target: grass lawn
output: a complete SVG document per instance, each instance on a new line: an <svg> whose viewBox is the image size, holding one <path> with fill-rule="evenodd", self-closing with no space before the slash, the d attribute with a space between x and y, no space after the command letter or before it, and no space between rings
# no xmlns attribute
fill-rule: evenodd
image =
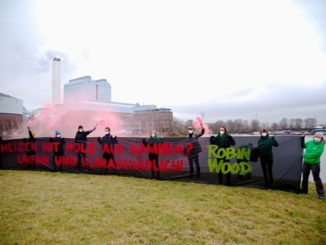
<svg viewBox="0 0 326 245"><path fill-rule="evenodd" d="M0 244L326 244L326 201L317 199L314 184L310 184L309 195L302 195L278 191L181 182L151 180L129 177L25 171L0 171Z"/></svg>

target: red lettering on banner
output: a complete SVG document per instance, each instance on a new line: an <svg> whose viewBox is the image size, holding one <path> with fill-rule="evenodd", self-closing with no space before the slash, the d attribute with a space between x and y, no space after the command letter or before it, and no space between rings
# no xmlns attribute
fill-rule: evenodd
<svg viewBox="0 0 326 245"><path fill-rule="evenodd" d="M23 155L18 155L17 157L17 161L19 164L26 165L34 163L37 165L48 165L49 163L49 158L48 156L44 156L30 155L31 156Z"/></svg>
<svg viewBox="0 0 326 245"><path fill-rule="evenodd" d="M73 156L55 156L54 161L55 159L55 163L56 165L60 165L75 166L77 163L77 158Z"/></svg>
<svg viewBox="0 0 326 245"><path fill-rule="evenodd" d="M42 151L47 152L57 152L58 150L58 145L61 143L57 142L52 142L48 143L42 143L41 147Z"/></svg>
<svg viewBox="0 0 326 245"><path fill-rule="evenodd" d="M103 153L116 154L116 155L119 154L123 154L123 145L121 144L110 145L104 144L103 149Z"/></svg>
<svg viewBox="0 0 326 245"><path fill-rule="evenodd" d="M179 144L175 145L171 143L157 143L153 144L147 144L147 147L142 144L131 144L130 147L130 153L135 154L149 154L168 155L172 155L183 154L183 149L182 144ZM191 145L187 147L192 147L192 144L188 144Z"/></svg>
<svg viewBox="0 0 326 245"><path fill-rule="evenodd" d="M37 151L37 143L29 142L20 142L16 143L5 143L1 144L1 148L0 149L2 153L20 153L32 150L35 151Z"/></svg>
<svg viewBox="0 0 326 245"><path fill-rule="evenodd" d="M82 143L67 143L66 146L66 151L68 152L72 152L77 153L79 152L87 154L94 154L95 152L95 143L87 143L86 145Z"/></svg>
<svg viewBox="0 0 326 245"><path fill-rule="evenodd" d="M100 158L96 157L98 158L95 158L95 166L99 168L105 168L106 166L106 159Z"/></svg>

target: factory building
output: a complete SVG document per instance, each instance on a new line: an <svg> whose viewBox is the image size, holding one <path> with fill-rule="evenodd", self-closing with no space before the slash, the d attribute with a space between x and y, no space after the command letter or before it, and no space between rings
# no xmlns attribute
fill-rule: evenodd
<svg viewBox="0 0 326 245"><path fill-rule="evenodd" d="M11 96L6 94L0 93L0 134L4 137L6 137L11 134L13 130L15 133L19 133L17 131L20 127L24 121L28 114L27 110L24 108L22 100Z"/></svg>
<svg viewBox="0 0 326 245"><path fill-rule="evenodd" d="M78 125L83 125L86 130L98 125L97 133L101 134L105 126L110 126L119 135L134 135L143 136L148 134L152 130L167 134L172 133L173 115L171 109L163 108L159 108L155 105L141 105L137 103L124 103L112 101L110 83L105 79L94 80L89 76L85 76L69 80L62 88L61 77L61 59L56 57L52 61L52 104L48 104L41 108L28 112L23 105L23 101L8 95L0 93L0 134L6 138L27 137L26 125L30 125L37 133L38 137L47 137L53 134L55 130L60 129L65 137L74 137Z"/></svg>
<svg viewBox="0 0 326 245"><path fill-rule="evenodd" d="M85 76L79 78L73 79L64 85L64 97L65 103L84 100L85 101L93 101L107 103L111 103L111 85L104 79L96 80L92 80L91 76Z"/></svg>

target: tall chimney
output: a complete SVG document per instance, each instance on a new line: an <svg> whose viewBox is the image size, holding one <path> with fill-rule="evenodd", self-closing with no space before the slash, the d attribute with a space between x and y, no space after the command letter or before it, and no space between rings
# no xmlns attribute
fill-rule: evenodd
<svg viewBox="0 0 326 245"><path fill-rule="evenodd" d="M61 62L60 58L55 58L57 57L53 58L52 75L52 101L54 105L63 103L62 102L61 87Z"/></svg>

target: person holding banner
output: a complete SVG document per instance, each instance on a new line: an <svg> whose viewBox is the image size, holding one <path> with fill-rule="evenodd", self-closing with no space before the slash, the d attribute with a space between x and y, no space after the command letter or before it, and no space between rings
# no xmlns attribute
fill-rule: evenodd
<svg viewBox="0 0 326 245"><path fill-rule="evenodd" d="M86 150L87 142L87 136L94 131L95 131L96 127L96 125L92 130L86 131L84 131L83 127L81 124L78 128L78 131L76 132L75 139L75 143L79 144L80 145L79 150L77 154L78 159L77 166L79 171L81 170L82 164L82 157L85 161L86 159L86 153L81 151L83 147L85 151Z"/></svg>
<svg viewBox="0 0 326 245"><path fill-rule="evenodd" d="M211 136L210 139L210 144L219 146L217 147L219 148L228 148L235 145L235 141L231 135L229 133L228 135L227 129L223 126L222 125L219 129L219 134L218 132L217 136ZM231 185L231 174L229 171L226 175L226 183L227 185ZM218 174L219 180L219 184L222 184L223 182L223 175L222 170L221 168ZM223 159L218 159L218 161L221 161L225 162L229 161L225 158L221 158Z"/></svg>
<svg viewBox="0 0 326 245"><path fill-rule="evenodd" d="M103 157L106 161L105 174L107 174L109 162L110 162L111 159L116 167L116 163L114 157L114 145L118 143L117 136L113 137L110 133L110 129L111 128L107 127L105 129L105 134L101 139L99 136L98 141L102 146L103 150Z"/></svg>
<svg viewBox="0 0 326 245"><path fill-rule="evenodd" d="M54 138L50 138L49 142L56 144L56 145L53 152L53 170L56 171L57 171L56 161L60 162L59 167L59 171L62 171L63 167L63 159L59 159L66 154L64 154L64 149L65 141L62 137L61 139L61 135L60 131L56 130L55 132L55 136Z"/></svg>
<svg viewBox="0 0 326 245"><path fill-rule="evenodd" d="M30 162L28 168L30 168L35 169L36 167L35 163L35 159L36 151L31 147L33 146L29 145L29 149L27 149L27 155L30 160L29 160ZM29 137L26 141L32 144L36 142L36 140L35 135L36 135L34 131L32 132L29 126L28 128L27 126Z"/></svg>
<svg viewBox="0 0 326 245"><path fill-rule="evenodd" d="M303 134L302 139L302 148L305 148L303 168L302 171L302 193L307 194L308 192L308 182L310 171L311 170L314 178L316 189L319 199L325 199L325 195L324 191L323 184L319 175L320 173L320 158L323 153L324 149L325 141L322 132L316 132L313 137L313 139L305 143L305 138Z"/></svg>
<svg viewBox="0 0 326 245"><path fill-rule="evenodd" d="M160 174L159 157L158 152L151 152L148 154L149 160L150 160L152 164L151 169L152 178L160 179ZM162 139L158 137L156 131L153 130L150 134L150 137L146 139L143 139L143 144L146 148L147 147L148 143L152 149L154 148L158 149L159 148L154 146L162 143ZM157 173L155 178L155 172Z"/></svg>
<svg viewBox="0 0 326 245"><path fill-rule="evenodd" d="M260 152L260 160L263 172L265 183L265 187L270 188L273 184L273 174L272 170L273 166L273 155L272 148L273 146L278 147L279 145L278 143L273 136L268 135L268 130L264 128L260 132L261 137L260 137L258 141L257 146Z"/></svg>
<svg viewBox="0 0 326 245"><path fill-rule="evenodd" d="M201 128L200 133L198 133L194 132L194 128L190 126L188 128L188 138L186 139L186 143L185 147L184 152L188 159L190 170L190 175L194 175L194 162L196 166L197 177L198 176L200 176L199 154L202 151L201 146L198 140L198 138L205 134L205 130L202 123L200 123ZM191 144L191 148L189 151L188 148L189 144Z"/></svg>

